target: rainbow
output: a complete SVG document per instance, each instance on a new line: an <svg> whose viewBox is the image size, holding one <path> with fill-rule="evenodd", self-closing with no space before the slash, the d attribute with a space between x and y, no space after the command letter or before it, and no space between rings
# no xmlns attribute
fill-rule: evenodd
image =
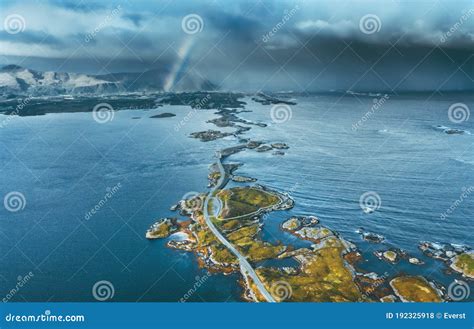
<svg viewBox="0 0 474 329"><path fill-rule="evenodd" d="M187 37L181 45L178 51L178 57L171 69L167 77L165 78L164 89L166 92L170 91L173 87L176 81L178 74L182 71L183 67L187 61L186 60L191 50L195 40L191 37Z"/></svg>

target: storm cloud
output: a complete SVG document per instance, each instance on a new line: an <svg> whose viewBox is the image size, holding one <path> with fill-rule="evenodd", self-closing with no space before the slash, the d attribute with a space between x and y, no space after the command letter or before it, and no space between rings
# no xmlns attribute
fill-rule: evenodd
<svg viewBox="0 0 474 329"><path fill-rule="evenodd" d="M310 91L345 90L363 91L444 90L472 90L474 75L474 4L470 1L272 1L159 1L107 2L97 1L77 2L75 1L2 1L0 18L3 23L0 32L0 64L18 64L40 70L54 70L93 73L140 71L155 68L173 67L177 63L184 63L183 70L193 70L225 89L238 90L287 90ZM8 30L8 24L12 17L19 17L23 30L15 34ZM185 17L197 17L198 31L186 31ZM185 54L182 53L183 45L187 45Z"/></svg>

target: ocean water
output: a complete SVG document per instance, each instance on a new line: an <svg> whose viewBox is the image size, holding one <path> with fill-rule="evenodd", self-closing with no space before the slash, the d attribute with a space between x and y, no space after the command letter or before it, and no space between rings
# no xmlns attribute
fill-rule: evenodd
<svg viewBox="0 0 474 329"><path fill-rule="evenodd" d="M13 213L0 206L0 297L6 296L21 278L31 272L35 275L10 298L14 301L93 301L92 288L97 281L106 280L114 285L114 301L179 301L199 282L203 284L186 299L190 301L240 301L242 292L236 275L207 275L198 265L194 254L165 248L166 241L149 241L144 238L145 231L157 218L176 215L168 209L188 192L206 191L208 167L213 161L214 150L238 144L236 137L204 143L188 137L191 132L217 128L205 121L216 117L213 110L190 111L188 107L166 106L157 110L117 111L112 121L102 124L95 122L90 113L49 114L45 116L14 118L0 131L0 192L2 197L13 191L21 192L26 200L24 209ZM456 124L448 119L448 107L459 101L474 109L474 95L451 94L443 96L416 95L392 96L357 129L352 127L374 104L374 97L355 96L312 96L296 98L297 105L291 106L291 118L279 124L272 121L271 108L246 99L248 112L239 114L245 119L268 123L268 128L254 126L241 137L270 142L286 142L290 147L283 156L249 150L230 156L226 161L244 163L237 173L257 178L259 183L291 194L297 204L291 211L270 213L265 219L263 238L272 241L281 241L298 246L307 244L280 230L278 225L291 215L314 214L326 225L357 245L366 257L360 267L382 274L415 273L446 285L460 276L444 273L445 265L422 255L416 246L423 240L474 245L473 231L474 195L470 195L445 219L439 218L461 196L463 189L474 185L474 124L472 119ZM373 251L388 247L402 248L427 263L422 267L402 262L392 266L372 256ZM359 204L359 197L367 191L375 192L381 199L380 208L370 214L364 213ZM385 245L365 243L356 232L359 227L386 236ZM437 125L466 130L463 135L449 135L438 129ZM91 216L87 213L102 201L112 187L116 192ZM173 112L177 117L153 120L148 117L159 112ZM181 126L176 126L190 112L193 119Z"/></svg>

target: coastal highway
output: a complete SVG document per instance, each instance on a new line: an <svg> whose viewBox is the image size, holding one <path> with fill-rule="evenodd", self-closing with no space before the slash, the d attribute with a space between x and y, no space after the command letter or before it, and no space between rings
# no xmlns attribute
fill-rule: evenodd
<svg viewBox="0 0 474 329"><path fill-rule="evenodd" d="M211 221L208 211L209 200L213 198L213 193L219 189L223 188L223 184L225 180L225 170L222 164L221 157L222 159L221 152L216 152L217 163L219 168L220 176L218 183L211 189L210 193L206 196L203 207L203 212L205 219L206 223L209 228L222 244L226 246L237 258L239 262L242 274L251 277L253 281L262 295L263 295L267 302L275 302L275 300L272 296L266 289L254 270L250 264L244 256L224 237Z"/></svg>

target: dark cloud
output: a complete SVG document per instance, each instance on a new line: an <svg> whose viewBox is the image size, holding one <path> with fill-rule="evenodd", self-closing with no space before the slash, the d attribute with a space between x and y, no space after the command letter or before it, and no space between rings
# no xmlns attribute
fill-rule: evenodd
<svg viewBox="0 0 474 329"><path fill-rule="evenodd" d="M212 11L205 14L207 15L205 16L206 20L204 21L219 31L224 33L228 33L237 41L242 41L247 42L255 39L255 36L258 31L263 31L264 27L262 22L250 17L243 16L231 14L223 12Z"/></svg>
<svg viewBox="0 0 474 329"><path fill-rule="evenodd" d="M105 2L82 1L72 0L51 0L50 3L56 6L64 8L69 10L81 12L92 12L101 10L107 8L107 6L103 3Z"/></svg>
<svg viewBox="0 0 474 329"><path fill-rule="evenodd" d="M137 13L128 13L121 16L124 18L131 21L136 27L140 27L142 24L142 22L145 18L145 16Z"/></svg>
<svg viewBox="0 0 474 329"><path fill-rule="evenodd" d="M328 90L332 89L375 90L404 90L473 89L474 15L474 3L465 0L428 2L420 0L407 2L349 1L279 1L275 2L235 1L186 1L154 4L144 1L118 3L91 1L86 3L54 0L49 2L56 19L35 17L35 2L31 2L29 11L24 14L28 26L24 32L12 35L0 30L0 41L9 41L3 55L15 58L17 46L32 59L28 62L39 68L60 58L64 62L61 67L73 71L133 71L159 67L166 68L177 61L184 41L192 37L193 46L183 62L190 69L198 71L215 83L229 89L261 89ZM181 29L181 20L188 14L196 14L202 17L204 26L201 33L189 36ZM28 44L41 44L46 50L53 49L52 56L39 59L34 51L28 52ZM375 31L364 32L361 22L366 15L375 19ZM62 13L54 13L55 6L66 10L79 18L63 21ZM44 27L31 25L31 21L44 21ZM112 15L112 8L119 8L116 14ZM14 9L15 2L6 4Z"/></svg>
<svg viewBox="0 0 474 329"><path fill-rule="evenodd" d="M35 44L39 44L46 45L54 47L58 47L64 45L64 40L47 33L40 31L29 31L27 30L20 33L15 34L13 39L11 34L4 30L0 31L0 41L13 41L17 43L30 44L30 45Z"/></svg>

